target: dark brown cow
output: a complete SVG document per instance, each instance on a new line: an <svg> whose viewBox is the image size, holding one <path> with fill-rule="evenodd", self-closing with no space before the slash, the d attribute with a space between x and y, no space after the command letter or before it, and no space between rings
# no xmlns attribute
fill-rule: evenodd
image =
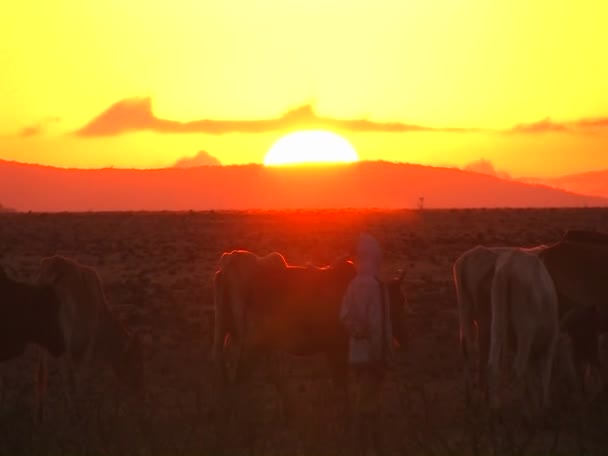
<svg viewBox="0 0 608 456"><path fill-rule="evenodd" d="M4 270L0 266L0 362L5 362L21 356L24 352L28 344L34 344L55 357L62 356L66 350L66 346L59 318L61 307L60 300L51 287L24 283L13 280L5 274ZM43 401L46 390L46 364L41 362L36 393L36 418L41 419Z"/></svg>
<svg viewBox="0 0 608 456"><path fill-rule="evenodd" d="M540 255L553 279L558 294L562 329L570 336L574 358L577 370L581 376L587 366L595 366L599 365L598 352L599 335L608 331L608 234L579 230L567 231L563 239L544 250Z"/></svg>
<svg viewBox="0 0 608 456"><path fill-rule="evenodd" d="M34 285L18 282L8 277L0 267L0 361L4 362L22 355L29 343L35 344L49 352L54 357L61 356L65 351L65 344L59 321L60 301L51 287Z"/></svg>
<svg viewBox="0 0 608 456"><path fill-rule="evenodd" d="M229 376L231 382L249 372L249 362L255 354L266 352L280 352L296 355L324 354L330 363L334 380L339 384L345 383L347 370L348 336L339 319L340 307L347 285L357 272L352 262L342 259L325 268L288 266L282 261L276 261L281 255L275 254L275 259L269 262L268 257L260 258L250 252L238 251L223 255L220 269L214 278L216 319L213 354L223 372L225 364L225 342L229 337L235 356ZM395 338L400 343L404 343L404 332L402 327L404 299L401 290L401 277L388 283Z"/></svg>

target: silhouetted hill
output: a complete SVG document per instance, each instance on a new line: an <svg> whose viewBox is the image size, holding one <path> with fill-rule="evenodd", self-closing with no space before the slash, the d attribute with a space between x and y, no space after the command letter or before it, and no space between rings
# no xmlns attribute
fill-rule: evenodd
<svg viewBox="0 0 608 456"><path fill-rule="evenodd" d="M152 170L106 169L89 170L67 169L0 161L0 198L6 205L22 210L47 211L168 210L325 208L415 208L420 196L424 196L426 208L505 207L555 207L606 206L608 199L578 195L564 191L451 168L440 168L416 165L381 162L364 162L348 165L269 168L259 165L227 166L206 166L186 169L172 168Z"/></svg>
<svg viewBox="0 0 608 456"><path fill-rule="evenodd" d="M608 199L608 170L602 170L568 175L552 178L524 178L519 180L523 182L540 184L573 192L603 197Z"/></svg>

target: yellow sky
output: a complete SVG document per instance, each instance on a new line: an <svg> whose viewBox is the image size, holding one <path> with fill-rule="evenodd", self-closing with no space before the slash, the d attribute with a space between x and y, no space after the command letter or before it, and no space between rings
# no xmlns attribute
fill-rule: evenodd
<svg viewBox="0 0 608 456"><path fill-rule="evenodd" d="M151 97L156 118L185 122L202 119L225 120L254 120L276 118L292 108L311 103L319 116L341 119L367 119L382 123L403 123L435 128L475 128L497 130L489 132L417 132L383 133L341 132L356 148L361 158L461 166L484 157L514 175L547 175L608 167L608 121L597 128L566 132L505 134L502 130L548 118L557 123L608 117L608 2L585 0L574 1L402 0L345 1L307 0L203 0L141 1L26 0L4 4L0 20L0 159L79 167L117 166L154 167L170 165L180 158L205 150L225 164L259 162L282 131L249 134L163 133L143 131L100 137L85 137L72 135L116 102L133 97Z"/></svg>

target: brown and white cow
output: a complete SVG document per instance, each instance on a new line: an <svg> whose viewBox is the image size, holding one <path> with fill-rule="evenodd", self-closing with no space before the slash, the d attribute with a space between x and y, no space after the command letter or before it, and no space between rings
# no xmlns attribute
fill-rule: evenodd
<svg viewBox="0 0 608 456"><path fill-rule="evenodd" d="M78 379L86 370L94 372L105 365L111 367L117 379L133 393L138 394L142 392L143 384L143 367L141 347L138 336L127 331L108 307L100 278L93 268L61 256L54 256L41 259L39 283L51 286L62 304L59 313L59 322L64 337L66 352L64 359L65 386L68 399L74 406L74 399L78 392Z"/></svg>
<svg viewBox="0 0 608 456"><path fill-rule="evenodd" d="M213 356L222 378L227 372L229 381L237 380L250 353L277 352L303 356L323 353L329 362L335 384L345 384L348 365L348 334L339 319L341 303L348 284L356 272L354 264L343 257L338 259L329 266L321 268L287 265L282 256L276 252L262 258L251 252L240 250L223 254L220 261L220 267L214 278L215 316L215 327ZM403 322L405 300L401 286L402 276L385 283L389 297L393 334L400 344L406 343ZM225 372L227 346L224 342L229 338L234 356L229 371Z"/></svg>

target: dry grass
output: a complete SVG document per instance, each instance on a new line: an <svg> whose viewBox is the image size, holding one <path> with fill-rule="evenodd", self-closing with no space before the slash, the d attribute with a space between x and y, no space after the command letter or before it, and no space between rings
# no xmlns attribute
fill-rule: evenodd
<svg viewBox="0 0 608 456"><path fill-rule="evenodd" d="M499 421L490 417L479 397L467 396L457 342L458 324L450 265L462 251L476 245L533 245L557 240L567 228L608 229L608 211L597 209L549 210L346 211L313 211L244 213L1 214L0 219L0 262L25 280L34 277L40 257L58 252L98 268L111 306L129 327L139 329L144 336L148 401L137 404L117 398L111 376L105 374L93 379L87 416L75 422L65 408L55 363L51 363L48 413L44 423L34 426L29 414L35 358L34 350L2 367L6 379L0 411L0 454L175 455L239 454L298 455L347 454L344 431L346 424L338 411L336 397L322 359L282 358L282 369L288 377L286 401L292 406L288 421L279 412L280 399L261 371L247 389L231 391L229 424L222 432L217 428L209 356L213 321L211 279L221 252L241 247L265 254L277 249L292 263L328 263L336 256L351 252L359 230L368 230L378 237L386 249L386 274L405 268L409 303L407 318L409 342L399 353L385 389L385 454L430 455L600 454L608 442L605 432L606 408L598 401L584 411L583 419L574 419L569 411L555 412L553 428L537 429L523 425L516 412Z"/></svg>

